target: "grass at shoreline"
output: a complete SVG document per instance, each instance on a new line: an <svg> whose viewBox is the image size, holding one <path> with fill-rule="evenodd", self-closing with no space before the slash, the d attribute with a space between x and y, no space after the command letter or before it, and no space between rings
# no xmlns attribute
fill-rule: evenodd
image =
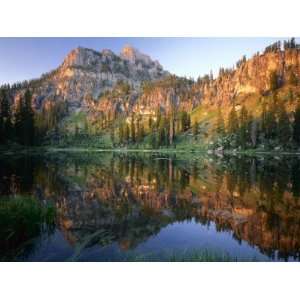
<svg viewBox="0 0 300 300"><path fill-rule="evenodd" d="M50 231L53 228L55 216L55 207L51 205L43 205L35 198L31 196L25 196L19 195L17 196L4 196L0 197L0 261L8 261L15 260L19 254L23 252L27 246L29 247L34 240L44 232Z"/></svg>
<svg viewBox="0 0 300 300"><path fill-rule="evenodd" d="M129 255L121 261L134 262L234 262L238 261L238 259L229 255L226 253L211 251L207 249L202 250L198 250L194 250L186 251L177 251L162 253L162 256L157 255L153 254L133 254Z"/></svg>
<svg viewBox="0 0 300 300"><path fill-rule="evenodd" d="M0 155L13 155L17 154L21 155L32 154L48 154L68 152L75 152L73 153L82 152L90 153L105 152L128 153L160 153L164 154L185 153L189 153L214 156L221 156L225 155L232 156L241 155L252 156L263 155L267 156L270 155L274 156L281 155L300 155L300 151L264 151L252 149L242 150L225 150L221 153L208 149L204 148L200 149L188 148L178 148L180 149L174 147L154 149L128 148L111 148L77 147L67 147L63 148L50 146L28 147L24 147L20 146L16 147L5 147L1 146L0 149Z"/></svg>

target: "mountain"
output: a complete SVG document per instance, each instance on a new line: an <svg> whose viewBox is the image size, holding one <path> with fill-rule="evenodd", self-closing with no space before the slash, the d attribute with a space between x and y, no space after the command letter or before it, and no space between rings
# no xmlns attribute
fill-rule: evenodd
<svg viewBox="0 0 300 300"><path fill-rule="evenodd" d="M270 76L275 75L278 87L286 87L291 82L292 78L298 79L300 75L300 50L297 48L289 48L284 50L268 51L261 54L257 53L251 58L247 60L244 58L238 61L235 68L225 69L221 68L218 77L214 79L207 75L202 78L199 78L197 82L175 76L171 76L166 73L164 77L149 80L144 88L138 94L138 101L129 105L134 113L147 114L153 113L158 109L168 112L174 105L177 109L191 112L198 107L210 109L214 109L219 106L225 108L231 107L234 101L237 106L247 102L247 98L254 95L259 98L268 94L270 90ZM132 52L132 48L125 47L121 55L123 59L127 59L136 65L137 60L151 61L149 57L144 55L139 55L138 51ZM105 113L107 106L100 102L99 103Z"/></svg>
<svg viewBox="0 0 300 300"><path fill-rule="evenodd" d="M216 128L218 119L218 110L222 110L221 111L225 124L228 124L230 113L233 108L238 116L244 106L250 116L256 119L259 126L264 108L270 109L274 106L282 106L287 114L287 117L291 120L298 104L300 93L299 81L300 75L300 52L299 47L286 47L283 49L278 46L271 46L271 50L268 46L263 53L257 53L251 58L246 61L245 57L238 61L235 68L227 69L221 69L218 77L212 80L207 76L200 78L196 84L201 95L201 104L191 112L192 123L199 122L209 124L204 128L210 140L214 136L214 132ZM275 109L272 113L277 122L279 117Z"/></svg>
<svg viewBox="0 0 300 300"><path fill-rule="evenodd" d="M278 77L278 84L288 82L291 74L300 77L300 49L293 49L269 51L262 54L258 53L248 60L244 59L238 62L236 68L226 69L221 68L219 75L215 80L206 75L195 83L175 76L172 78L157 61L152 60L149 56L126 44L119 55L114 54L111 50L105 49L100 52L85 48L79 47L71 51L60 66L55 70L42 76L39 80L33 81L34 89L33 99L38 109L47 101L67 101L72 108L80 108L86 105L86 100L99 100L103 95L107 95L121 82L128 83L132 89L131 93L140 98L138 103L130 103L134 111L162 108L167 110L171 107L171 102L185 110L191 111L200 104L214 106L231 104L233 99L245 95L266 93L270 88L270 73L275 72ZM148 86L143 90L139 89L146 81Z"/></svg>
<svg viewBox="0 0 300 300"><path fill-rule="evenodd" d="M258 53L248 60L243 59L238 62L236 68L228 69L221 69L218 78L205 82L206 81L200 82L202 98L203 104L218 105L230 104L233 99L241 95L247 95L255 93L263 95L270 90L270 75L274 72L276 73L278 86L283 85L289 82L291 75L295 75L298 79L300 75L300 49L292 48L283 51L279 49L275 51L265 52L261 54Z"/></svg>
<svg viewBox="0 0 300 300"><path fill-rule="evenodd" d="M57 69L43 76L38 80L33 81L34 89L33 98L37 109L41 108L43 104L49 101L67 101L71 109L83 107L85 99L89 98L96 99L106 91L112 89L118 82L122 81L126 82L135 89L138 89L143 81L147 81L156 80L162 78L168 74L157 61L152 60L150 57L141 53L137 50L130 46L125 46L120 55L114 54L111 50L105 49L100 52L85 48L79 47L71 51Z"/></svg>
<svg viewBox="0 0 300 300"><path fill-rule="evenodd" d="M274 148L295 143L300 147L300 138L297 133L300 129L300 108L298 101L300 94L299 78L300 74L300 46L292 39L283 43L277 42L267 47L263 53L257 53L247 60L245 56L232 68L220 68L218 76L206 75L196 81L170 74L160 64L131 46L126 45L118 56L106 48L100 52L80 47L71 51L60 66L52 72L45 74L39 79L12 86L9 92L16 106L27 88L32 91L33 107L36 113L36 125L41 138L52 132L50 139L62 140L69 139L68 146L82 141L88 136L93 136L97 142L102 141L100 147L132 146L143 143L145 147L152 148L179 144L185 147L192 145L200 148L204 145L212 145L219 148L255 147L259 145ZM299 105L299 119L296 113ZM77 137L75 142L70 136Z"/></svg>

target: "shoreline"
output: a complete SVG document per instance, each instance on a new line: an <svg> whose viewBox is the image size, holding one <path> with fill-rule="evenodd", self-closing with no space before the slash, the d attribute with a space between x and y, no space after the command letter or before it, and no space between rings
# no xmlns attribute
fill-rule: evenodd
<svg viewBox="0 0 300 300"><path fill-rule="evenodd" d="M266 156L271 155L276 156L280 155L291 156L300 156L300 151L266 151L246 150L242 151L232 150L225 150L221 152L211 150L189 149L178 149L174 148L156 149L150 149L128 148L117 148L113 149L105 148L88 148L74 147L66 148L44 147L21 147L19 148L10 148L6 149L0 148L0 155L28 154L48 154L68 152L71 153L100 153L105 152L128 153L162 153L169 154L184 153L197 154L222 157L223 156L235 156L240 155L251 156L264 155Z"/></svg>

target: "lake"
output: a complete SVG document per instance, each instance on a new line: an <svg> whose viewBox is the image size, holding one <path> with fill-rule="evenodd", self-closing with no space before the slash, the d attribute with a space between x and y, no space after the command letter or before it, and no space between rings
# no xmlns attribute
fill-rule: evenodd
<svg viewBox="0 0 300 300"><path fill-rule="evenodd" d="M269 261L290 261L299 260L300 248L300 158L292 156L222 157L192 154L126 153L109 152L97 153L70 153L66 152L46 155L8 156L0 158L1 167L0 172L0 213L2 217L0 223L1 239L0 246L0 260L9 261L147 261L192 260L199 260Z"/></svg>

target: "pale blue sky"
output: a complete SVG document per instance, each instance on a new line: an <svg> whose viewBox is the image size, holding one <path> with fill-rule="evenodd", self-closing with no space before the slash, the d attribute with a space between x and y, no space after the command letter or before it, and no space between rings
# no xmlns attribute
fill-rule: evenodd
<svg viewBox="0 0 300 300"><path fill-rule="evenodd" d="M130 44L146 54L159 61L165 69L178 75L196 78L212 71L216 74L220 67L231 67L245 54L248 58L258 51L262 51L265 47L280 38L127 38L123 37L121 38L0 38L0 84L5 83L11 83L28 79L37 78L43 73L47 72L59 66L69 51L79 46L90 48L101 51L104 48L108 48L118 54L125 44Z"/></svg>

